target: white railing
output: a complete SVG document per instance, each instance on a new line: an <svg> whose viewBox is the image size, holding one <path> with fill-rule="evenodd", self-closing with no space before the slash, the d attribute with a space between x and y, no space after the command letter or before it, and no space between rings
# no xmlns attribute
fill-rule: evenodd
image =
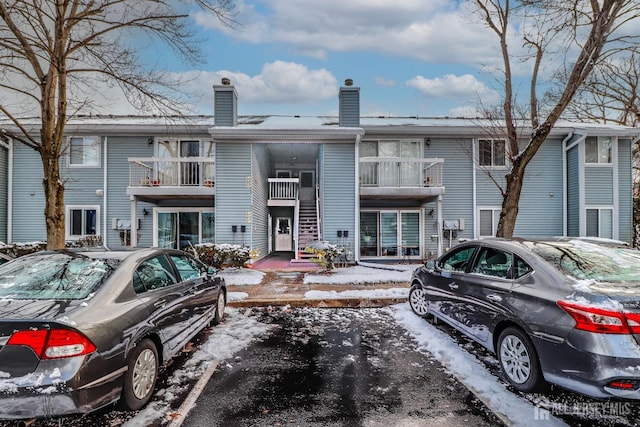
<svg viewBox="0 0 640 427"><path fill-rule="evenodd" d="M215 162L213 158L193 157L187 158L128 158L129 164L130 186L200 186L213 187L215 182Z"/></svg>
<svg viewBox="0 0 640 427"><path fill-rule="evenodd" d="M269 199L288 200L297 200L298 196L299 178L268 178L269 186Z"/></svg>
<svg viewBox="0 0 640 427"><path fill-rule="evenodd" d="M444 159L436 158L425 158L421 159L405 158L364 157L360 159L360 185L364 187L423 187L442 186L442 174Z"/></svg>

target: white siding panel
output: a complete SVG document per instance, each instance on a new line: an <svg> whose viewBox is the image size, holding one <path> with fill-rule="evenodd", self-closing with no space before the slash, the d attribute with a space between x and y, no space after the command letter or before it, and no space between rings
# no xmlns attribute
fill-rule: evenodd
<svg viewBox="0 0 640 427"><path fill-rule="evenodd" d="M239 229L241 225L251 226L247 222L247 213L252 214L251 204L252 200L252 186L251 182L252 162L251 144L235 143L218 143L216 145L216 243L242 243L242 237ZM238 226L238 232L232 233L232 225Z"/></svg>

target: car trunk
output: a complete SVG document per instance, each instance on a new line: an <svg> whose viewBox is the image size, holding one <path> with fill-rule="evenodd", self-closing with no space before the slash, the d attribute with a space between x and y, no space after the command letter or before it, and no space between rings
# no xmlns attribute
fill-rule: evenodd
<svg viewBox="0 0 640 427"><path fill-rule="evenodd" d="M49 329L56 326L64 327L62 323L69 325L74 324L68 317L70 309L78 305L78 301L24 300L17 300L5 299L0 310L0 380L7 377L14 378L26 375L34 371L38 366L40 359L31 348L23 345L6 345L13 334L17 331Z"/></svg>

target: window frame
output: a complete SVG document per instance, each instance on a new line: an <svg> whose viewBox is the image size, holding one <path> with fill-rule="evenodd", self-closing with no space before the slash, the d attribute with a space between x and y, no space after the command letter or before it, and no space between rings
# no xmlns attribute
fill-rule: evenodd
<svg viewBox="0 0 640 427"><path fill-rule="evenodd" d="M65 240L79 240L91 236L100 236L101 227L100 226L101 223L100 216L101 218L100 205L65 205ZM72 230L73 226L72 221L73 219L71 213L76 210L82 210L82 223L81 227L84 232L86 229L86 212L94 209L96 217L95 224L96 234L72 234Z"/></svg>
<svg viewBox="0 0 640 427"><path fill-rule="evenodd" d="M613 166L614 137L610 136L586 136L584 142L584 161L585 165L590 166ZM596 152L596 161L590 161L588 157L587 143L595 142ZM603 148L605 139L609 141L608 154L608 162L601 161L602 154L601 152Z"/></svg>
<svg viewBox="0 0 640 427"><path fill-rule="evenodd" d="M478 217L476 235L477 238L488 237L495 237L499 220L499 216L502 208L497 206L479 206L477 209L477 213ZM489 235L485 234L481 234L481 213L484 211L491 211L492 230L492 234Z"/></svg>
<svg viewBox="0 0 640 427"><path fill-rule="evenodd" d="M614 235L615 231L614 228L615 224L614 211L614 206L585 206L585 237L592 237L610 239L614 239ZM597 212L597 236L589 236L588 229L589 231L589 211L593 211ZM602 235L605 228L603 221L605 219L602 214L603 211L607 211L610 212L609 216L610 222L610 226L611 236L604 236Z"/></svg>
<svg viewBox="0 0 640 427"><path fill-rule="evenodd" d="M496 169L507 169L507 142L506 138L477 138L477 162L480 167ZM485 141L489 142L491 146L491 164L485 164L482 162L481 149L481 143ZM496 155L496 142L502 142L503 146L503 164L496 164Z"/></svg>
<svg viewBox="0 0 640 427"><path fill-rule="evenodd" d="M69 168L101 168L101 155L102 141L99 136L91 135L72 135L67 138L67 164ZM95 163L85 163L83 155L83 163L72 163L74 147L73 146L73 141L78 139L82 139L83 143L82 146L83 150L88 146L84 144L85 140L91 139L95 142L89 146L95 147Z"/></svg>

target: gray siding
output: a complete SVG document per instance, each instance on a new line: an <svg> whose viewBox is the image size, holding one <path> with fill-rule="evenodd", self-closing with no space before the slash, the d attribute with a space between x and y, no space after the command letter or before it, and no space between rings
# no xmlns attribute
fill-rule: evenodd
<svg viewBox="0 0 640 427"><path fill-rule="evenodd" d="M13 212L12 222L13 242L46 241L46 228L44 216L45 199L42 185L43 175L41 159L37 152L20 143L14 143L13 192L13 204L11 208Z"/></svg>
<svg viewBox="0 0 640 427"><path fill-rule="evenodd" d="M346 230L350 233L347 242L339 242L349 244L354 249L355 225L355 208L354 203L356 199L355 184L355 144L324 144L323 155L323 169L320 174L322 178L323 198L323 239L337 245L337 230Z"/></svg>
<svg viewBox="0 0 640 427"><path fill-rule="evenodd" d="M633 212L632 207L633 201L632 194L632 149L630 140L620 140L618 147L618 172L619 194L619 239L632 244L633 242Z"/></svg>
<svg viewBox="0 0 640 427"><path fill-rule="evenodd" d="M215 124L217 126L237 126L237 98L234 90L232 87L220 88L216 87L215 90L214 102Z"/></svg>
<svg viewBox="0 0 640 427"><path fill-rule="evenodd" d="M252 195L252 216L251 239L251 248L258 251L260 259L268 254L268 193L269 161L269 155L265 144L253 144L252 171L253 182Z"/></svg>
<svg viewBox="0 0 640 427"><path fill-rule="evenodd" d="M216 243L242 243L242 237L239 231L239 226L244 225L252 228L252 224L247 224L247 213L252 211L251 204L252 200L251 181L248 186L247 179L251 180L252 166L251 144L233 143L220 143L216 144ZM238 231L234 236L232 229L233 224L238 226Z"/></svg>
<svg viewBox="0 0 640 427"><path fill-rule="evenodd" d="M360 127L360 109L359 88L353 87L344 87L340 89L339 100L339 126L350 127Z"/></svg>
<svg viewBox="0 0 640 427"><path fill-rule="evenodd" d="M613 195L612 191L613 185L613 167L603 166L593 167L585 166L584 170L585 182L584 190L585 192L585 203L588 205L613 205Z"/></svg>
<svg viewBox="0 0 640 427"><path fill-rule="evenodd" d="M579 167L580 167L578 146L576 145L567 152L567 214L567 236L579 236L580 226L580 202L579 204L580 196Z"/></svg>
<svg viewBox="0 0 640 427"><path fill-rule="evenodd" d="M534 158L528 166L525 175L521 196L517 221L514 234L523 237L547 237L563 235L563 194L562 141L558 139L547 139Z"/></svg>
<svg viewBox="0 0 640 427"><path fill-rule="evenodd" d="M153 157L153 145L149 145L147 137L110 136L106 142L108 151L107 156L108 177L107 186L107 213L103 212L107 220L106 244L112 249L122 248L124 243L121 238L119 230L112 230L111 225L112 219L131 219L131 201L126 191L129 181L129 157ZM138 202L136 215L139 219L138 242L138 247L150 247L153 243L153 218L151 214L143 216L143 208L152 213L154 204Z"/></svg>
<svg viewBox="0 0 640 427"><path fill-rule="evenodd" d="M470 155L472 143L470 139L444 138L440 139L432 138L429 146L425 146L424 153L424 158L443 158L443 183L445 187L445 193L442 197L442 214L444 220L464 219L466 229L457 233L457 238L473 238L474 234L473 213L473 160ZM437 251L437 242L432 242L430 236L437 234L437 227L436 202L425 205L425 230L427 251ZM430 209L434 209L434 215L429 215ZM447 239L445 245L449 244Z"/></svg>
<svg viewBox="0 0 640 427"><path fill-rule="evenodd" d="M7 242L8 234L7 236L8 206L8 149L4 147L0 147L0 242Z"/></svg>

